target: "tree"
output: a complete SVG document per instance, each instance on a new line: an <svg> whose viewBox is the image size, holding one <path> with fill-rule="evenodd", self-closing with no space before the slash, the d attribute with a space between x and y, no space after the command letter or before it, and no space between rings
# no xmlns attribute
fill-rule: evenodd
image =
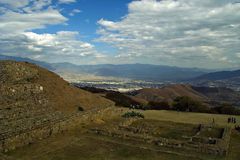
<svg viewBox="0 0 240 160"><path fill-rule="evenodd" d="M163 101L159 102L150 101L148 104L148 109L159 110L170 110L171 108L171 107L167 101Z"/></svg>
<svg viewBox="0 0 240 160"><path fill-rule="evenodd" d="M202 103L187 96L183 96L181 97L177 97L174 101L172 105L173 105L173 109L179 111L197 112L210 112L210 108L202 104Z"/></svg>
<svg viewBox="0 0 240 160"><path fill-rule="evenodd" d="M224 104L221 104L221 106L213 108L213 110L219 114L223 114L236 115L240 115L240 110L236 108L230 104L226 103L222 103Z"/></svg>

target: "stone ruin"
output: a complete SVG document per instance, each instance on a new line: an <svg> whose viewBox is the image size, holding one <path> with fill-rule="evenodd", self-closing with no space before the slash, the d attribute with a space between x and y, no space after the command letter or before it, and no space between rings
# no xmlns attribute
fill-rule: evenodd
<svg viewBox="0 0 240 160"><path fill-rule="evenodd" d="M13 63L9 64L9 66L7 62L0 64L0 128L0 151L7 151L15 148L15 147L24 145L32 142L38 138L43 138L47 136L52 133L59 132L59 128L49 127L53 124L59 123L66 118L66 115L55 109L51 106L49 106L48 99L44 93L44 87L37 83L28 82L38 77L38 70L33 68L23 67L25 66L18 63Z"/></svg>
<svg viewBox="0 0 240 160"><path fill-rule="evenodd" d="M75 112L65 112L56 107L51 101L46 93L47 88L45 88L38 80L40 75L38 66L21 62L21 63L10 61L4 61L0 63L0 153L9 151L21 146L33 143L36 141L64 131L75 126L81 122L90 122L94 115L98 115L101 113L97 109L81 112L77 108ZM46 71L43 73L53 74L53 73ZM68 85L63 86L63 91ZM67 84L65 81L62 83ZM55 77L59 78L56 76L51 76ZM63 81L58 79L58 81Z"/></svg>
<svg viewBox="0 0 240 160"><path fill-rule="evenodd" d="M212 129L213 126L207 125L199 125L198 129L195 134L196 135L190 136L184 136L185 140L181 140L172 138L165 138L158 135L154 137L153 133L156 132L154 128L157 127L149 123L149 128L135 127L131 126L132 122L140 121L136 118L131 118L125 120L118 125L112 126L106 126L91 128L89 131L96 134L113 137L120 138L127 140L136 141L154 145L155 146L159 146L159 150L161 150L161 147L172 149L179 149L188 151L192 151L200 153L204 153L214 155L223 156L227 155L228 151L229 144L231 132L231 129L227 127L225 128L220 128L221 132L220 137L214 137L212 138L208 137L200 136L200 133L205 130Z"/></svg>

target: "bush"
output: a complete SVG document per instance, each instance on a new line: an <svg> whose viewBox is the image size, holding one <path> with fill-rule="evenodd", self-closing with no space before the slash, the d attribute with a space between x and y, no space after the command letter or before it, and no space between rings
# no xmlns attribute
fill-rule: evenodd
<svg viewBox="0 0 240 160"><path fill-rule="evenodd" d="M174 100L173 105L173 109L179 111L197 112L202 112L206 113L210 112L210 108L204 105L200 102L192 99L192 98L185 96L181 96L183 97L178 97Z"/></svg>
<svg viewBox="0 0 240 160"><path fill-rule="evenodd" d="M167 101L158 102L154 102L152 101L148 103L148 105L147 109L158 110L170 110L171 108L171 107Z"/></svg>
<svg viewBox="0 0 240 160"><path fill-rule="evenodd" d="M127 96L121 93L117 92L113 92L111 93L107 93L105 97L108 99L112 100L113 101L114 101L117 106L121 106L131 108L139 109L143 108L142 105L138 102Z"/></svg>
<svg viewBox="0 0 240 160"><path fill-rule="evenodd" d="M212 108L213 112L220 114L224 114L235 115L240 115L240 110L236 108L229 104L222 104L222 105L218 107Z"/></svg>
<svg viewBox="0 0 240 160"><path fill-rule="evenodd" d="M79 106L78 109L78 111L84 111L84 109L83 108Z"/></svg>
<svg viewBox="0 0 240 160"><path fill-rule="evenodd" d="M133 112L128 112L123 114L122 117L127 118L135 117L140 118L144 118L144 115L142 113L131 111Z"/></svg>

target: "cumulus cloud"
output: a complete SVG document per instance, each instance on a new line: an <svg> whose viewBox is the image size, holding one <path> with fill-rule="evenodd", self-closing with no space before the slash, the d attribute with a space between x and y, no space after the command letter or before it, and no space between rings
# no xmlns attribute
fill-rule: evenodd
<svg viewBox="0 0 240 160"><path fill-rule="evenodd" d="M164 0L160 1L156 0L143 0L139 1L133 1L128 6L129 13L119 21L114 22L104 19L99 20L98 23L100 26L98 33L100 36L97 41L109 44L118 49L118 53L115 57L117 61L121 60L126 62L147 62L159 64L165 64L192 67L207 67L212 68L223 67L240 66L239 59L235 59L236 55L240 50L240 41L239 37L240 33L240 4L235 2L234 0L196 0L192 1L186 0Z"/></svg>
<svg viewBox="0 0 240 160"><path fill-rule="evenodd" d="M0 43L2 52L8 52L8 54L12 55L18 54L22 56L27 56L34 59L38 59L50 61L54 62L63 60L67 61L71 61L77 58L78 59L82 58L89 57L99 56L99 53L95 50L93 45L82 41L78 40L78 36L79 36L78 32L62 31L53 34L38 34L31 32L25 32L18 36L13 39L12 37L0 37Z"/></svg>
<svg viewBox="0 0 240 160"><path fill-rule="evenodd" d="M52 0L19 0L18 2L11 0L6 1L4 0L0 0L0 4L3 4L3 6L0 10L1 11L0 18L0 54L33 58L37 60L43 60L52 62L69 61L67 62L81 63L85 62L86 63L92 59L101 57L101 54L97 52L95 48L92 44L81 41L80 37L78 32L68 31L60 31L54 34L42 33L44 34L38 34L33 32L34 29L39 29L44 28L50 25L60 25L66 23L68 19L62 15L60 11L52 6ZM81 11L76 9L72 13L78 13ZM71 2L66 0L60 2Z"/></svg>
<svg viewBox="0 0 240 160"><path fill-rule="evenodd" d="M47 25L61 24L67 21L67 17L66 19L59 11L49 8L49 9L42 11L38 12L26 13L22 13L11 11L7 11L2 15L0 17L0 33L6 33L4 34L13 33L20 33L25 31L28 30L43 28Z"/></svg>
<svg viewBox="0 0 240 160"><path fill-rule="evenodd" d="M0 4L5 5L8 7L13 8L11 9L15 9L23 7L28 5L30 1L31 0L16 0L18 1L14 0L0 0Z"/></svg>

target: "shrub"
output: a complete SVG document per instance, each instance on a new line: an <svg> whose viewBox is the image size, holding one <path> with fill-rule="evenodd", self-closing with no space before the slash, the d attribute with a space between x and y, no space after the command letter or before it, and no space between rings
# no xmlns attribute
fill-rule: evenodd
<svg viewBox="0 0 240 160"><path fill-rule="evenodd" d="M173 105L173 109L179 111L197 112L208 112L206 113L210 112L210 108L204 105L200 102L192 99L192 98L185 96L181 96L183 97L178 97L174 100Z"/></svg>
<svg viewBox="0 0 240 160"><path fill-rule="evenodd" d="M78 109L78 111L84 111L84 109L83 108L79 106Z"/></svg>
<svg viewBox="0 0 240 160"><path fill-rule="evenodd" d="M222 104L222 105L218 107L212 108L213 112L220 114L224 114L235 115L240 115L240 110L236 108L229 104Z"/></svg>
<svg viewBox="0 0 240 160"><path fill-rule="evenodd" d="M154 102L152 101L148 103L148 109L159 110L170 110L171 108L171 107L167 101L158 102Z"/></svg>
<svg viewBox="0 0 240 160"><path fill-rule="evenodd" d="M121 106L131 108L133 108L133 105L135 109L141 109L142 107L142 105L131 98L121 93L117 92L113 92L111 93L107 93L105 97L108 99L112 100L113 101L114 101L117 106Z"/></svg>
<svg viewBox="0 0 240 160"><path fill-rule="evenodd" d="M122 115L122 117L127 118L135 117L140 118L144 118L144 115L142 113L131 111L132 112L127 112Z"/></svg>

